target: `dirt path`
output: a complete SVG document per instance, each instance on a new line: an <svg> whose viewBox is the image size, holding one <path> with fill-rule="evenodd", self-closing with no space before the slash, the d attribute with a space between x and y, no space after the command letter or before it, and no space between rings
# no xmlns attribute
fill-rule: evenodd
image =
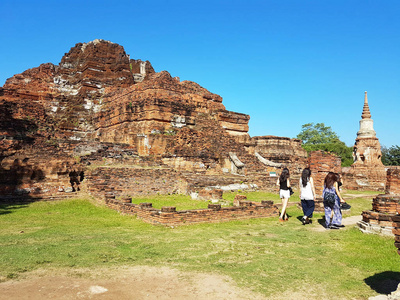
<svg viewBox="0 0 400 300"><path fill-rule="evenodd" d="M357 222L362 220L362 216L360 215L356 216L346 217L342 219L342 225L346 225L344 226L349 227L355 226ZM324 231L328 231L327 230L323 225L319 224L315 225L316 226L311 227L311 230L320 232Z"/></svg>
<svg viewBox="0 0 400 300"><path fill-rule="evenodd" d="M68 270L41 270L24 274L22 278L0 283L0 299L15 300L22 300L27 299L32 300L63 299L116 299L120 300L129 299L231 299L266 299L261 296L250 291L237 287L230 277L212 274L184 272L164 267L141 267L112 268L91 270L80 269Z"/></svg>

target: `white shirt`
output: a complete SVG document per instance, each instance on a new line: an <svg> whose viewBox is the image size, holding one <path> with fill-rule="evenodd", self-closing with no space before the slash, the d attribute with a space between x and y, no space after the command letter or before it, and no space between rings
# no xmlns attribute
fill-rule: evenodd
<svg viewBox="0 0 400 300"><path fill-rule="evenodd" d="M312 189L310 181L311 180L313 179L311 177L310 180L307 181L307 185L304 187L302 183L302 179L300 177L300 186L301 190L300 193L300 199L305 200L314 200L313 192Z"/></svg>

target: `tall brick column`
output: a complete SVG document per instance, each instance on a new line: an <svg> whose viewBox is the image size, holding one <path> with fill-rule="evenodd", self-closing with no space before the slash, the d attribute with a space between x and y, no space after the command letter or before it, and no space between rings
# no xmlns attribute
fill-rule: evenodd
<svg viewBox="0 0 400 300"><path fill-rule="evenodd" d="M308 160L308 164L311 171L311 175L313 179L316 193L316 202L315 211L323 211L323 206L322 195L324 184L325 176L330 172L341 173L341 158L329 152L318 150L320 151L312 151L309 156Z"/></svg>

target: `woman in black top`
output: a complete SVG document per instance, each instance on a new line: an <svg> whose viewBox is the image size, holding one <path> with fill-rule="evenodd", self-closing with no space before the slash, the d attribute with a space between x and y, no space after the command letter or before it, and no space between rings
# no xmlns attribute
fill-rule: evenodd
<svg viewBox="0 0 400 300"><path fill-rule="evenodd" d="M281 214L279 218L279 222L287 221L288 217L286 213L287 204L290 197L290 193L289 189L290 187L290 183L289 178L290 176L288 168L284 168L279 178L278 179L276 184L278 185L280 189L279 191L281 200L282 200L282 207Z"/></svg>

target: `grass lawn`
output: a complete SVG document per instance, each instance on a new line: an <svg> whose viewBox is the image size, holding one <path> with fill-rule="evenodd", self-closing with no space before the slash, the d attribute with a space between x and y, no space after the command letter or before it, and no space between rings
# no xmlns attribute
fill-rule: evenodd
<svg viewBox="0 0 400 300"><path fill-rule="evenodd" d="M287 212L291 217L288 222L279 223L277 218L256 219L244 221L235 221L217 224L200 224L171 228L146 224L132 216L125 216L101 206L96 205L89 199L76 199L54 202L38 202L25 205L0 206L0 280L4 281L13 278L17 278L19 274L39 268L55 268L94 267L136 265L167 266L180 269L229 275L241 286L245 286L270 297L283 291L309 294L311 298L337 299L341 297L351 299L364 299L377 294L375 290L389 280L400 280L400 258L391 238L363 234L358 229L350 227L340 230L322 230L317 221L323 215L315 213L313 225L303 226L297 218L303 214L296 206L291 206ZM132 199L134 203L153 202L154 207L175 205L178 210L207 207L208 201L193 201L184 196L172 195L149 198ZM358 193L352 193L352 197L345 197L353 208L345 215L356 215L371 208L371 193L366 197L356 197ZM249 201L270 200L279 201L273 193L247 193ZM235 194L227 194L223 196L228 202L233 200ZM292 197L293 202L299 197Z"/></svg>

